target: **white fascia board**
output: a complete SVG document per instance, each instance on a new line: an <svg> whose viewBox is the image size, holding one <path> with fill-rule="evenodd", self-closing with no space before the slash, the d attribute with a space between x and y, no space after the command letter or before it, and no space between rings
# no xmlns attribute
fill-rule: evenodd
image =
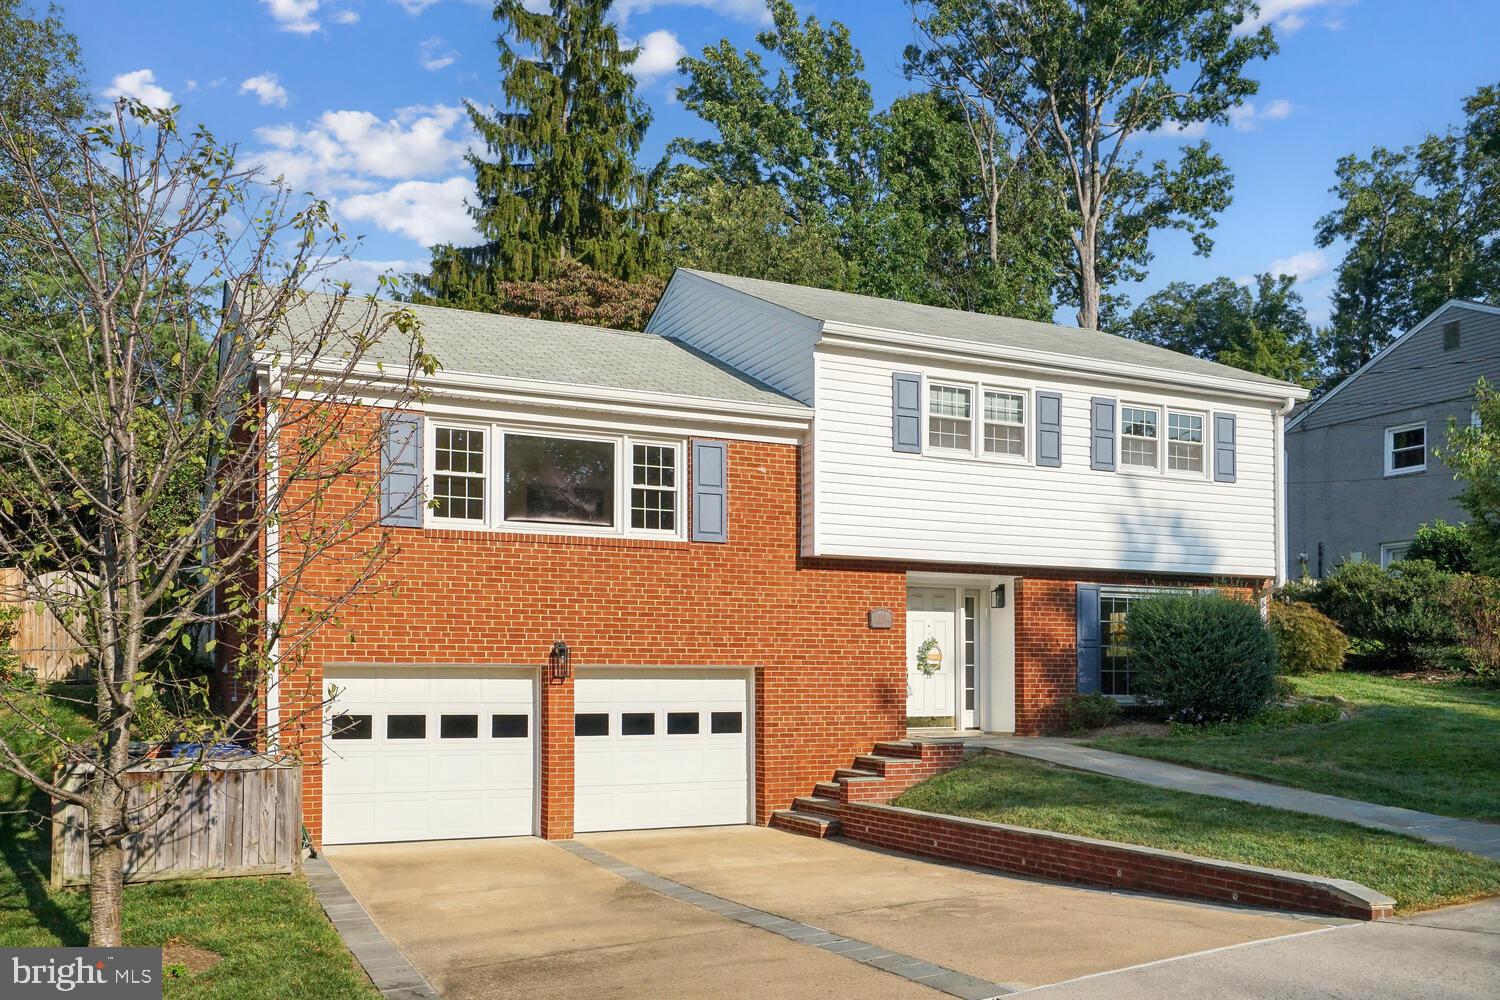
<svg viewBox="0 0 1500 1000"><path fill-rule="evenodd" d="M1274 385L1222 376L1212 376L1117 362L1093 363L1068 355L970 342L903 331L894 331L829 321L824 321L821 342L836 345L841 337L852 345L893 354L967 363L979 362L1050 374L1059 372L1085 374L1098 380L1197 388L1235 399L1251 398L1287 405L1308 398L1310 390L1288 383Z"/></svg>
<svg viewBox="0 0 1500 1000"><path fill-rule="evenodd" d="M1500 315L1500 307L1462 299L1450 299L1427 316L1394 339L1357 370L1337 384L1334 388L1301 412L1287 424L1287 430L1292 430L1308 416L1392 352L1402 344L1453 308L1462 308L1493 315Z"/></svg>
<svg viewBox="0 0 1500 1000"><path fill-rule="evenodd" d="M510 404L658 418L697 419L759 431L774 431L799 436L811 426L812 410L799 403L775 404L740 402L644 391L443 371L431 376L417 374L410 382L419 390L451 400ZM359 385L351 395L373 406L390 399L382 396L382 389L399 390L407 381L371 362L348 369L346 374ZM309 369L307 374L345 375L346 371L342 366L330 365ZM275 352L267 352L258 359L258 366L269 369Z"/></svg>

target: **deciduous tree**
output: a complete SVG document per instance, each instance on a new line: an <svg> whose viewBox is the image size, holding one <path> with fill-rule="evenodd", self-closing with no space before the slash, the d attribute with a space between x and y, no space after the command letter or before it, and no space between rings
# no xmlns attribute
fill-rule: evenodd
<svg viewBox="0 0 1500 1000"><path fill-rule="evenodd" d="M1182 147L1176 159L1143 160L1137 141L1148 134L1228 121L1228 112L1257 91L1257 83L1244 73L1248 64L1277 50L1269 26L1245 33L1239 26L1257 9L1253 0L910 0L922 42L906 49L907 71L960 102L981 145L995 149L987 175L992 191L1001 185L1001 168L1021 162L1020 149L1033 157L1060 213L1068 220L1071 254L1060 266L1059 293L1077 305L1080 326L1099 327L1104 295L1116 282L1140 278L1151 257L1148 238L1160 229L1188 232L1197 253L1209 253L1216 214L1229 205L1231 180L1227 167L1205 142Z"/></svg>

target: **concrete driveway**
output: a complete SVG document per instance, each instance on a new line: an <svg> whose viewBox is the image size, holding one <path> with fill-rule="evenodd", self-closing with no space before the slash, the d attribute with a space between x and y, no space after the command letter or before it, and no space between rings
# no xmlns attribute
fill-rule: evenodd
<svg viewBox="0 0 1500 1000"><path fill-rule="evenodd" d="M938 984L960 982L950 995L981 995L962 984L968 976L1010 991L1250 942L1323 929L1325 921L1032 882L749 826L580 836L585 856L533 839L352 846L329 849L326 856L379 927L447 1000L512 997L606 996L808 998L939 998ZM905 974L865 964L836 942L844 938L867 944ZM599 864L597 851L630 867L627 878ZM706 910L702 899L714 897L719 911ZM912 977L935 967L927 980Z"/></svg>

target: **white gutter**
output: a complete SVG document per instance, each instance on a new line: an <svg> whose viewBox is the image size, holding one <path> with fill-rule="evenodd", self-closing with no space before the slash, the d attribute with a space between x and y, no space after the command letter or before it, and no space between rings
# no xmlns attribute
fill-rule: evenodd
<svg viewBox="0 0 1500 1000"><path fill-rule="evenodd" d="M1285 417L1295 405L1296 400L1290 396L1285 399L1283 406L1276 411L1273 460L1273 469L1275 496L1274 524L1275 556L1275 585L1279 587L1287 581L1286 495L1287 483L1286 454L1284 441L1286 425Z"/></svg>
<svg viewBox="0 0 1500 1000"><path fill-rule="evenodd" d="M838 343L828 338L843 338L858 346L911 356L919 354L964 362L980 361L1030 371L1080 373L1108 380L1143 382L1209 389L1240 398L1248 396L1267 400L1306 399L1310 392L1290 383L1260 381L1158 368L1122 362L1092 362L1070 355L901 331L869 327L826 320L823 324L824 342Z"/></svg>
<svg viewBox="0 0 1500 1000"><path fill-rule="evenodd" d="M268 634L271 638L267 653L265 714L268 752L273 752L278 748L280 715L279 668L279 635L280 611L279 588L279 517L268 518L265 530L266 621ZM273 400L278 398L268 382L266 397L266 504L274 496L279 484L279 413Z"/></svg>

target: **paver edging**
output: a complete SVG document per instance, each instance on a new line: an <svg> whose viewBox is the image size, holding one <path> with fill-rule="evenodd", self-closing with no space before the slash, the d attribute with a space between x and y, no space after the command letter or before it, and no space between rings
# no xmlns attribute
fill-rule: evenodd
<svg viewBox="0 0 1500 1000"><path fill-rule="evenodd" d="M843 836L856 841L915 854L1042 878L1175 896L1371 920L1393 916L1395 900L1357 882L1256 866L1162 849L874 803L852 802L840 804L838 811Z"/></svg>
<svg viewBox="0 0 1500 1000"><path fill-rule="evenodd" d="M308 883L330 921L348 949L385 1000L441 1000L441 996L426 979L385 936L325 858L313 857L303 861L303 870Z"/></svg>

